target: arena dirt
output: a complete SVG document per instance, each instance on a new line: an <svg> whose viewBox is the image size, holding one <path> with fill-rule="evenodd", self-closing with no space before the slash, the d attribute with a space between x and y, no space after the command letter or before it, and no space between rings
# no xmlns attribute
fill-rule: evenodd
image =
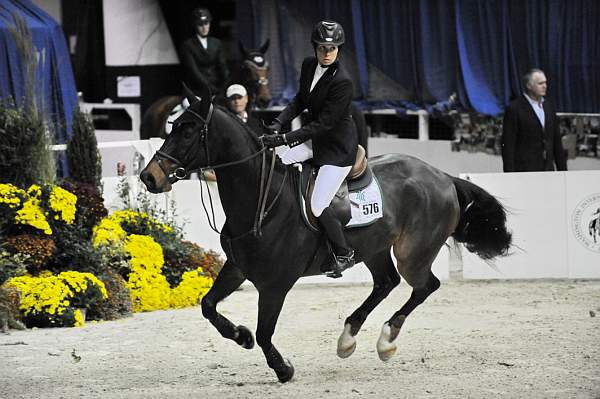
<svg viewBox="0 0 600 399"><path fill-rule="evenodd" d="M0 335L0 398L376 398L600 398L600 281L541 281L443 282L442 287L409 317L399 337L397 355L385 364L379 360L375 347L382 323L408 298L410 289L404 282L375 310L360 332L356 351L350 358L342 360L336 356L336 343L346 317L369 293L370 285L309 285L296 287L289 295L273 340L282 353L293 362L297 372L291 383L280 384L267 366L259 348L248 351L221 337L196 308L140 314L118 321L89 324L82 328L11 331L11 335ZM252 287L234 293L219 309L235 323L246 325L255 330L257 294Z"/></svg>

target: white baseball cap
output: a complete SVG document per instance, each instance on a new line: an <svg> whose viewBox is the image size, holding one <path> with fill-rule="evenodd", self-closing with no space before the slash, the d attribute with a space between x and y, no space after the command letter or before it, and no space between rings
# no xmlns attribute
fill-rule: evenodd
<svg viewBox="0 0 600 399"><path fill-rule="evenodd" d="M245 96L247 95L247 91L246 91L245 87L239 84L233 84L228 87L226 91L226 97L229 98L234 95Z"/></svg>

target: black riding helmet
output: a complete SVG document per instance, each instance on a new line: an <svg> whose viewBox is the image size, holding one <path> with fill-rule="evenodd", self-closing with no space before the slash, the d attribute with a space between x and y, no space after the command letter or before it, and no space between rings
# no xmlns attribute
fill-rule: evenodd
<svg viewBox="0 0 600 399"><path fill-rule="evenodd" d="M345 41L345 36L344 31L341 25L334 21L329 21L325 20L320 22L316 24L312 32L311 37L312 42L315 49L317 45L334 45L340 47Z"/></svg>
<svg viewBox="0 0 600 399"><path fill-rule="evenodd" d="M209 10L204 8L196 8L192 13L192 19L193 23L195 26L207 23L210 23L212 20L212 16Z"/></svg>

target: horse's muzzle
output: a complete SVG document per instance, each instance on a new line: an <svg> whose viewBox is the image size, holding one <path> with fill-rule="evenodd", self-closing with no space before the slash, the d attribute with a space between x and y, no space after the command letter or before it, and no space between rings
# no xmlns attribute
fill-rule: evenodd
<svg viewBox="0 0 600 399"><path fill-rule="evenodd" d="M146 168L141 172L140 177L141 181L143 182L146 187L148 191L154 194L170 191L171 185L167 183L167 187L163 187L164 185L159 184L153 174Z"/></svg>

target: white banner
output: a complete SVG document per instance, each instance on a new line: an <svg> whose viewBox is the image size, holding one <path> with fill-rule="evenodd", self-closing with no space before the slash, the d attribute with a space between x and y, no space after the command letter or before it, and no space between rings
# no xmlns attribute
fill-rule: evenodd
<svg viewBox="0 0 600 399"><path fill-rule="evenodd" d="M514 246L511 256L498 259L490 266L474 255L463 249L463 274L464 278L483 279L539 278L600 278L600 225L594 237L590 227L600 207L600 171L577 171L575 172L548 172L463 175L501 200L508 210L508 227L513 233Z"/></svg>

